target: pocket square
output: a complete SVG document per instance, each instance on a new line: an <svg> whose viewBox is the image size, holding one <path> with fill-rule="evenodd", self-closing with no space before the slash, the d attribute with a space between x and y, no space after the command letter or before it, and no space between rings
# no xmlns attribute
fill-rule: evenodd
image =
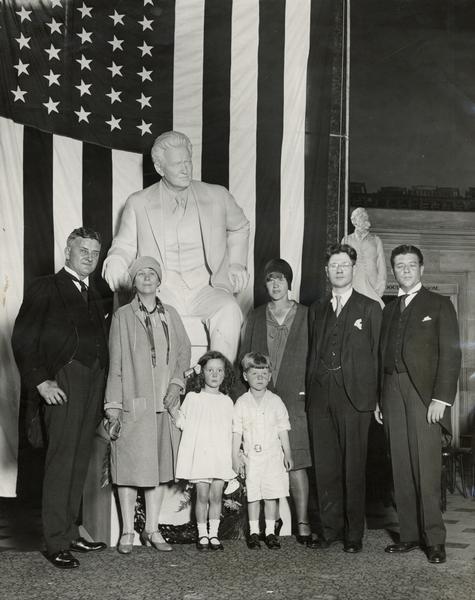
<svg viewBox="0 0 475 600"><path fill-rule="evenodd" d="M355 321L354 326L358 328L360 330L362 330L362 319L360 318Z"/></svg>
<svg viewBox="0 0 475 600"><path fill-rule="evenodd" d="M431 317L427 315L428 316L426 316L422 319L422 323L423 322L431 321L432 319Z"/></svg>

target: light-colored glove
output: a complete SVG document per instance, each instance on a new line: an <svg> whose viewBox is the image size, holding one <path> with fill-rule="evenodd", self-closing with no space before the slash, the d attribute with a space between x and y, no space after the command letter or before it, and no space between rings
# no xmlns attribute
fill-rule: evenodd
<svg viewBox="0 0 475 600"><path fill-rule="evenodd" d="M102 276L105 280L110 288L114 292L122 288L130 288L130 277L124 260L120 257L111 256L105 261L102 272Z"/></svg>
<svg viewBox="0 0 475 600"><path fill-rule="evenodd" d="M233 293L238 293L242 291L247 286L249 279L249 274L246 267L237 263L233 263L229 265L228 273L229 279L233 287Z"/></svg>

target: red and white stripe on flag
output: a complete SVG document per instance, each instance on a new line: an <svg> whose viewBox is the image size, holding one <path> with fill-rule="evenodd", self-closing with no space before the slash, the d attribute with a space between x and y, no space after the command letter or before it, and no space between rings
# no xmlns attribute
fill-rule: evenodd
<svg viewBox="0 0 475 600"><path fill-rule="evenodd" d="M299 299L300 284L315 278L316 263L302 260L303 248L325 233L323 220L308 227L307 211L321 200L309 194L307 136L310 99L307 93L311 53L316 21L331 14L332 1L236 0L132 0L120 3L95 0L47 0L36 2L5 1L0 37L1 63L0 128L1 259L0 348L0 496L15 495L19 382L9 343L13 323L22 299L23 289L34 277L58 270L63 264L65 239L72 229L83 224L101 231L107 251L127 196L153 179L146 155L155 136L170 128L185 132L193 142L194 177L227 186L252 223L249 256L250 283L239 299L244 312L263 299L264 289L260 277L264 262L278 255L289 261L294 271L293 297Z"/></svg>

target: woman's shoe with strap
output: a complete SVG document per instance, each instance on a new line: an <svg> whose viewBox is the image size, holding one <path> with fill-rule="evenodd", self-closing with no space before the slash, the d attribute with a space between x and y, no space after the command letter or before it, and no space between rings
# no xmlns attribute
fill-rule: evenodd
<svg viewBox="0 0 475 600"><path fill-rule="evenodd" d="M157 530L150 532L144 530L141 535L142 544L143 543L147 546L152 546L158 551L162 551L167 552L172 550L172 546L166 542L160 532Z"/></svg>

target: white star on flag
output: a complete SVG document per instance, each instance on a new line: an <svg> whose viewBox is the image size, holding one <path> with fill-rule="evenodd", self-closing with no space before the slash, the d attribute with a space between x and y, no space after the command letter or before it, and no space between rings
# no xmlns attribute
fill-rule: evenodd
<svg viewBox="0 0 475 600"><path fill-rule="evenodd" d="M78 117L78 122L86 121L88 124L89 122L88 118L91 113L92 112L88 112L81 106L80 110L78 111L74 111L75 113Z"/></svg>
<svg viewBox="0 0 475 600"><path fill-rule="evenodd" d="M141 109L142 109L146 106L151 107L150 100L151 100L151 96L147 97L142 93L141 92L141 97L135 100L141 104Z"/></svg>
<svg viewBox="0 0 475 600"><path fill-rule="evenodd" d="M87 42L92 43L91 37L92 33L87 31L83 28L81 33L77 33L76 35L81 38L81 43L83 44Z"/></svg>
<svg viewBox="0 0 475 600"><path fill-rule="evenodd" d="M141 136L142 136L146 133L152 134L151 133L151 129L150 131L151 123L145 123L143 119L140 126L136 126L141 132Z"/></svg>
<svg viewBox="0 0 475 600"><path fill-rule="evenodd" d="M62 74L56 74L51 70L50 69L49 75L44 75L44 77L48 80L48 84L49 88L50 86L55 84L59 86L59 78Z"/></svg>
<svg viewBox="0 0 475 600"><path fill-rule="evenodd" d="M18 73L18 77L19 76L23 73L28 75L29 74L28 71L29 63L23 63L19 58L19 61L17 65L14 65L14 68L17 69Z"/></svg>
<svg viewBox="0 0 475 600"><path fill-rule="evenodd" d="M24 96L27 92L20 89L18 85L16 90L11 90L11 91L14 96L14 102L16 102L19 100L23 102L25 102Z"/></svg>
<svg viewBox="0 0 475 600"><path fill-rule="evenodd" d="M81 13L81 18L84 19L85 17L89 17L92 18L91 11L92 11L92 7L87 7L84 2L82 5L82 7L76 9Z"/></svg>
<svg viewBox="0 0 475 600"><path fill-rule="evenodd" d="M56 32L59 33L61 33L61 29L62 23L61 23L57 21L53 18L51 22L52 23L46 23L47 27L51 28L50 29L50 33L51 35Z"/></svg>
<svg viewBox="0 0 475 600"><path fill-rule="evenodd" d="M112 77L115 77L117 75L122 77L121 69L123 68L123 65L116 65L114 61L113 61L111 67L107 67L107 69L111 71L112 75Z"/></svg>
<svg viewBox="0 0 475 600"><path fill-rule="evenodd" d="M151 29L149 30L153 31L151 24L153 23L153 20L149 19L148 19L144 16L143 20L142 21L138 21L142 26L143 31L147 30L145 29Z"/></svg>
<svg viewBox="0 0 475 600"><path fill-rule="evenodd" d="M48 110L48 114L50 114L52 112L60 113L59 112L57 108L59 101L55 102L54 102L50 96L49 99L47 103L42 103Z"/></svg>
<svg viewBox="0 0 475 600"><path fill-rule="evenodd" d="M92 61L92 59L86 59L84 55L82 54L80 59L76 59L76 63L77 62L80 64L81 68L81 70L88 69L86 70L91 70L90 64Z"/></svg>
<svg viewBox="0 0 475 600"><path fill-rule="evenodd" d="M146 80L152 81L151 76L152 70L147 70L143 67L141 72L136 73L141 77L143 83Z"/></svg>
<svg viewBox="0 0 475 600"><path fill-rule="evenodd" d="M80 91L80 96L82 96L85 94L91 95L91 93L89 90L92 84L86 84L81 78L81 83L82 84L74 86Z"/></svg>
<svg viewBox="0 0 475 600"><path fill-rule="evenodd" d="M111 92L105 95L109 97L112 104L116 101L121 102L120 96L122 92L114 90L114 88L111 88Z"/></svg>
<svg viewBox="0 0 475 600"><path fill-rule="evenodd" d="M25 37L23 33L21 33L19 38L15 38L15 39L18 43L20 47L20 49L24 49L22 48L26 47L30 49L29 42L31 38L32 37Z"/></svg>
<svg viewBox="0 0 475 600"><path fill-rule="evenodd" d="M120 124L121 118L118 119L111 115L111 119L108 121L105 122L110 125L111 131L112 131L115 129L121 129Z"/></svg>
<svg viewBox="0 0 475 600"><path fill-rule="evenodd" d="M118 49L122 51L123 50L122 45L124 41L125 40L119 40L114 34L114 36L113 40L109 40L108 43L112 45L112 50L114 51Z"/></svg>
<svg viewBox="0 0 475 600"><path fill-rule="evenodd" d="M59 7L63 8L62 7L62 3L61 5L62 0L52 0L52 8Z"/></svg>
<svg viewBox="0 0 475 600"><path fill-rule="evenodd" d="M26 7L22 7L20 11L16 11L16 14L18 14L21 20L21 23L25 22L23 21L26 20L31 21L31 18L28 16L30 15L32 11L29 11L24 8Z"/></svg>
<svg viewBox="0 0 475 600"><path fill-rule="evenodd" d="M61 50L61 48L56 48L51 44L49 49L45 49L45 52L48 54L50 62L53 59L61 60L59 58L59 53Z"/></svg>
<svg viewBox="0 0 475 600"><path fill-rule="evenodd" d="M119 23L124 26L123 19L125 15L123 14L121 15L117 13L117 10L114 10L114 14L109 16L114 22L114 26L115 26Z"/></svg>
<svg viewBox="0 0 475 600"><path fill-rule="evenodd" d="M153 47L153 46L146 44L145 40L142 45L143 46L138 46L138 50L139 48L142 52L142 57L143 57L147 54L150 56L152 56L151 51Z"/></svg>

